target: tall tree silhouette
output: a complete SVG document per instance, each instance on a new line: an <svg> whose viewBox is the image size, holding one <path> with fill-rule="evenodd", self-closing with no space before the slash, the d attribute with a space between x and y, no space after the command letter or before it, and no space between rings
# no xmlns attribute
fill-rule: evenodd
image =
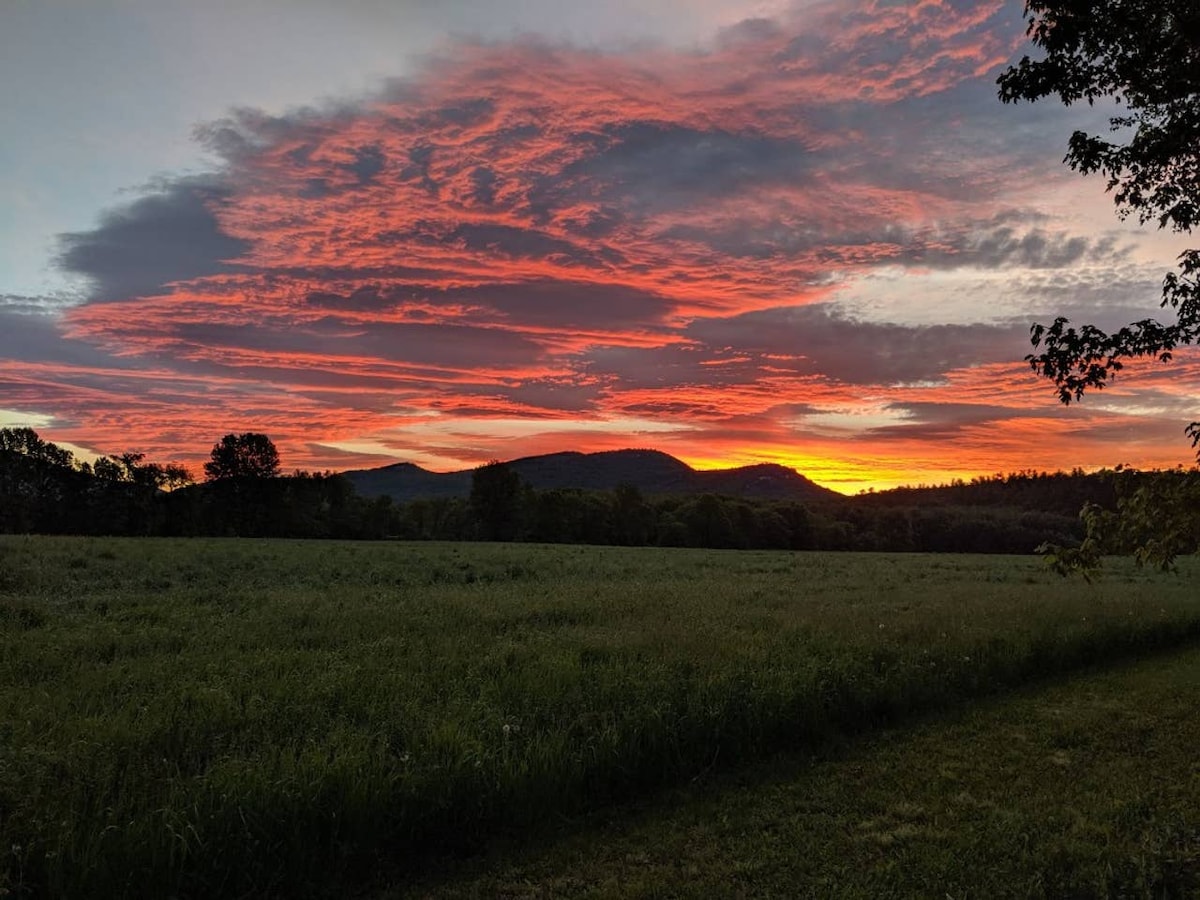
<svg viewBox="0 0 1200 900"><path fill-rule="evenodd" d="M504 463L494 460L473 470L470 497L470 507L477 521L481 537L486 540L514 540L519 531L522 484L520 476Z"/></svg>
<svg viewBox="0 0 1200 900"><path fill-rule="evenodd" d="M278 451L269 437L260 433L247 432L239 434L227 434L212 448L210 461L204 464L205 477L210 481L252 478L271 478L280 475L280 461Z"/></svg>

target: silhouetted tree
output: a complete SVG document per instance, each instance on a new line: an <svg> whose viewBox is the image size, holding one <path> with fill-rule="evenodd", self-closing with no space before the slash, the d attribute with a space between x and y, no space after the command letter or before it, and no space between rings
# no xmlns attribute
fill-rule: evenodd
<svg viewBox="0 0 1200 900"><path fill-rule="evenodd" d="M1112 130L1106 138L1076 130L1070 138L1065 163L1082 174L1103 173L1121 218L1134 213L1141 222L1156 221L1159 227L1189 233L1200 221L1200 2L1188 0L1027 0L1028 37L1043 53L1042 59L1025 58L999 76L999 96L1004 102L1035 101L1056 94L1064 104L1113 99L1120 111L1111 117ZM1126 359L1151 356L1167 362L1177 347L1195 343L1200 336L1200 249L1182 252L1178 269L1164 278L1161 306L1175 310L1176 322L1164 324L1149 318L1108 333L1088 324L1076 330L1061 316L1049 326L1033 325L1032 341L1042 352L1027 357L1035 371L1055 382L1063 404L1080 399L1088 388L1102 389ZM1200 421L1185 429L1200 448Z"/></svg>
<svg viewBox="0 0 1200 900"><path fill-rule="evenodd" d="M1081 174L1102 173L1122 219L1134 213L1141 222L1155 221L1159 227L1189 234L1200 221L1200 2L1188 0L1027 0L1028 37L1043 55L1035 60L1027 56L999 76L999 96L1004 102L1035 101L1055 94L1065 104L1111 99L1118 105L1108 136L1072 133L1065 162ZM1026 357L1036 372L1054 381L1063 404L1080 399L1089 388L1102 389L1128 359L1151 357L1167 362L1177 348L1200 340L1200 250L1190 248L1180 255L1177 269L1164 277L1160 306L1174 310L1175 322L1137 321L1110 333L1088 324L1076 329L1062 316L1048 326L1037 324L1031 330L1033 345L1042 352ZM1168 566L1181 546L1157 524L1154 497L1129 495L1121 510L1129 525L1150 534L1137 559ZM1185 430L1200 454L1200 422L1193 422ZM1192 505L1190 531L1194 533L1200 512Z"/></svg>
<svg viewBox="0 0 1200 900"><path fill-rule="evenodd" d="M174 490L194 482L193 476L186 467L175 464L144 463L145 454L127 452L119 455L100 457L91 464L90 471L97 478L106 481L128 483L156 489Z"/></svg>
<svg viewBox="0 0 1200 900"><path fill-rule="evenodd" d="M0 428L0 529L9 532L59 532L71 530L71 520L79 518L78 511L86 494L87 478L75 468L73 453L41 438L32 428Z"/></svg>
<svg viewBox="0 0 1200 900"><path fill-rule="evenodd" d="M474 536L472 516L468 501L455 497L417 499L405 504L398 514L400 535L406 538L422 540L465 540Z"/></svg>
<svg viewBox="0 0 1200 900"><path fill-rule="evenodd" d="M18 454L32 460L61 468L73 468L75 458L71 452L52 443L41 439L35 430L25 427L15 428L14 427L0 428L0 450Z"/></svg>
<svg viewBox="0 0 1200 900"><path fill-rule="evenodd" d="M227 434L212 448L210 461L204 464L205 477L210 481L243 478L271 478L280 475L280 461L278 451L269 437L259 433L248 432L239 434Z"/></svg>
<svg viewBox="0 0 1200 900"><path fill-rule="evenodd" d="M494 460L473 470L470 497L470 507L479 527L479 536L486 540L513 540L518 536L522 489L521 477L504 463Z"/></svg>
<svg viewBox="0 0 1200 900"><path fill-rule="evenodd" d="M618 544L635 546L644 545L651 542L654 525L653 511L646 502L639 488L634 484L624 483L617 486L613 491L613 532L612 539Z"/></svg>
<svg viewBox="0 0 1200 900"><path fill-rule="evenodd" d="M168 491L176 490L194 483L194 477L189 469L179 464L167 464L161 468L161 481L159 486Z"/></svg>
<svg viewBox="0 0 1200 900"><path fill-rule="evenodd" d="M688 527L689 535L689 544L696 547L727 548L737 547L739 542L733 521L729 513L729 504L721 498L711 494L704 494L689 500L680 510L680 517Z"/></svg>

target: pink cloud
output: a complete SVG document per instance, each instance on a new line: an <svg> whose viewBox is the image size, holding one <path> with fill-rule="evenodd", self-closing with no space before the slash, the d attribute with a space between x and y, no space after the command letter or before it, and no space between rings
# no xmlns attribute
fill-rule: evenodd
<svg viewBox="0 0 1200 900"><path fill-rule="evenodd" d="M937 453L950 454L941 471L1006 468L1028 459L1063 460L1082 447L1098 465L1111 446L1095 435L1070 443L1079 416L1061 411L1021 364L1020 327L1000 323L929 328L853 320L836 306L860 279L892 266L916 273L957 268L1062 267L1114 252L1101 240L1012 226L1027 169L1016 144L993 138L1000 110L977 106L1020 38L1019 18L1002 2L863 3L819 3L782 20L742 23L704 51L604 53L529 41L461 45L367 103L275 117L244 110L201 130L223 165L204 179L179 179L67 240L64 264L95 283L93 299L67 312L59 326L64 345L101 351L112 364L0 362L6 404L55 415L53 435L108 452L126 448L198 459L222 432L252 428L273 434L290 464L320 467L343 458L323 445L365 442L467 462L519 453L655 445L693 461L844 457L861 484L869 471L933 471ZM1046 420L996 414L937 418L930 405L950 402L994 409L1043 407ZM555 423L514 434L488 422ZM1036 432L1051 450L1020 451ZM930 421L901 420L916 403Z"/></svg>

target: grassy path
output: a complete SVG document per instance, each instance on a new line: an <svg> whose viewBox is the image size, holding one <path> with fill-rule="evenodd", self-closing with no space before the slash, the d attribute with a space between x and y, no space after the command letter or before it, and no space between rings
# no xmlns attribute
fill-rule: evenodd
<svg viewBox="0 0 1200 900"><path fill-rule="evenodd" d="M1192 649L1070 679L1042 689L1026 689L911 728L888 731L817 760L782 759L678 791L652 805L563 830L563 836L534 850L502 848L454 881L426 884L384 896L493 897L921 897L956 898L1039 897L1200 897L1200 714L1200 650Z"/></svg>

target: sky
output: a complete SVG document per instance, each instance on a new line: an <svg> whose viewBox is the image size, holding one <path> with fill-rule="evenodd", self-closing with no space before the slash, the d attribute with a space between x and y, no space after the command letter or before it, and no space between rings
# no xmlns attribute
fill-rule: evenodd
<svg viewBox="0 0 1200 900"><path fill-rule="evenodd" d="M406 461L441 471L558 450L662 449L701 469L775 461L843 493L1015 471L1188 464L1200 355L1129 367L1111 387L1066 408L1026 364L1030 324L1059 316L1110 327L1157 314L1161 281L1184 242L1117 217L1100 179L1080 177L1061 164L1071 130L1104 130L1107 109L998 102L995 77L1026 51L1021 3L992 0L587 0L5 0L0 19L0 347L0 425L28 426L83 455L144 451L150 459L198 466L225 432L264 431L278 444L285 468L346 470Z"/></svg>

